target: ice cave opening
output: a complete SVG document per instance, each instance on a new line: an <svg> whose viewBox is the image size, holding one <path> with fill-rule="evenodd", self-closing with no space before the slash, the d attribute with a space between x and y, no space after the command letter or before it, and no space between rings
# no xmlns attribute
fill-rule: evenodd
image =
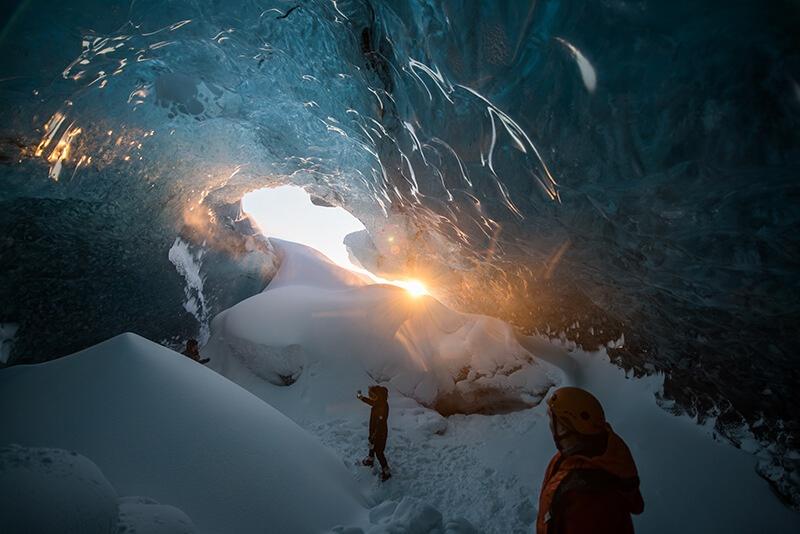
<svg viewBox="0 0 800 534"><path fill-rule="evenodd" d="M395 285L404 288L412 298L427 295L432 292L423 280L407 277L395 279L386 279L366 269L352 252L348 244L348 236L354 240L359 235L368 236L367 230L361 221L341 206L334 205L319 197L314 196L301 187L294 185L281 185L248 192L241 200L243 212L252 217L263 235L305 245L317 250L337 265L366 277L374 283ZM394 242L397 237L390 232L385 238L388 243Z"/></svg>
<svg viewBox="0 0 800 534"><path fill-rule="evenodd" d="M342 267L357 271L364 271L363 267L354 263L344 243L344 237L350 233L365 230L364 225L354 216L341 207L324 204L318 200L315 205L310 194L300 187L288 185L252 191L242 198L242 207L245 213L254 218L263 234L268 237L273 237L307 245L317 250Z"/></svg>

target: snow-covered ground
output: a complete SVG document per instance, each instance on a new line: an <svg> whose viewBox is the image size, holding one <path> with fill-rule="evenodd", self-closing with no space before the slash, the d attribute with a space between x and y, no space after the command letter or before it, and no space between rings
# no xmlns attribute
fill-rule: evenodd
<svg viewBox="0 0 800 534"><path fill-rule="evenodd" d="M541 399L551 385L580 384L602 400L610 423L629 444L639 467L646 506L644 514L634 519L638 532L800 532L800 516L782 505L754 470L755 457L714 439L711 430L687 418L670 415L657 406L653 395L661 389L663 377L632 378L610 363L604 352L588 353L543 339L518 337L508 325L491 318L454 312L430 297L413 297L400 288L374 284L337 266L307 247L275 240L282 262L277 275L265 291L216 316L203 354L212 358L210 369L130 333L57 361L0 370L0 532L14 532L14 522L72 517L82 525L75 532L294 532L507 533L532 531L540 480L554 449ZM394 476L385 484L358 462L366 453L368 408L354 397L377 380L390 388L388 459ZM431 407L474 411L482 404L494 407L493 414L442 416Z"/></svg>
<svg viewBox="0 0 800 534"><path fill-rule="evenodd" d="M482 400L492 403L516 396L534 401L540 388L551 383L581 385L596 394L604 404L610 422L629 444L639 466L646 513L634 519L638 532L792 532L800 530L800 515L783 506L756 472L754 456L714 439L712 431L688 418L672 416L656 405L655 395L663 385L662 375L635 379L610 363L605 352L591 353L539 338L514 338L507 326L488 318L459 314L428 298L414 299L393 287L369 285L303 246L272 240L284 257L278 275L266 290L219 315L212 324L212 338L205 350L215 369L257 395L314 434L348 464L352 474L372 503L412 496L437 508L447 518L467 518L480 532L531 532L543 470L555 450L549 431L544 406L502 414L441 416L430 408L437 394L447 394L447 387L466 389L482 386ZM377 379L390 387L390 432L387 453L394 477L382 485L369 470L356 464L366 451L367 407L355 399L356 388L364 390ZM474 366L463 382L452 382L460 367ZM276 385L275 373L291 374L292 385ZM413 344L397 343L399 337L413 338ZM503 372L518 365L523 366L513 374ZM536 359L526 364L526 353Z"/></svg>

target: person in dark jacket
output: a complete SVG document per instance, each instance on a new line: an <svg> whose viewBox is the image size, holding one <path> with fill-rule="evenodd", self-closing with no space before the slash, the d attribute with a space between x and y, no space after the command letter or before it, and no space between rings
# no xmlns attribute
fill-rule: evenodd
<svg viewBox="0 0 800 534"><path fill-rule="evenodd" d="M208 358L202 358L199 352L199 345L197 340L192 338L192 339L187 340L185 349L182 354L199 363L204 364L208 363L211 360Z"/></svg>
<svg viewBox="0 0 800 534"><path fill-rule="evenodd" d="M377 457L382 469L381 472L381 480L384 481L391 477L388 465L384 452L386 445L388 434L388 416L389 412L388 397L388 389L382 386L371 386L368 391L369 396L362 396L360 389L357 394L357 398L363 402L371 406L370 420L369 425L369 452L368 457L363 460L362 464L370 467L374 465L374 458Z"/></svg>
<svg viewBox="0 0 800 534"><path fill-rule="evenodd" d="M606 421L599 401L590 393L580 388L564 387L555 391L548 401L550 428L558 451L552 459L546 471L540 494L536 534L633 534L634 530L631 514L637 515L643 512L644 504L639 488L639 480L636 465L627 446Z"/></svg>

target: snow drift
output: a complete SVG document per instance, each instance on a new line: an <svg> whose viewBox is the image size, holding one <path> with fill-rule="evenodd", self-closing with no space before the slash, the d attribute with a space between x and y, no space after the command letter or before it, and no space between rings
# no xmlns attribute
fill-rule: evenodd
<svg viewBox="0 0 800 534"><path fill-rule="evenodd" d="M115 490L96 465L89 459L72 451L47 448L31 448L12 445L0 448L0 531L7 533L45 534L50 533L103 534L191 534L197 531L192 522L181 510L145 497L118 497Z"/></svg>
<svg viewBox="0 0 800 534"><path fill-rule="evenodd" d="M0 372L0 405L7 407L2 416L2 441L30 447L53 447L76 452L94 461L98 468L92 476L103 484L103 474L120 495L145 495L148 499L128 501L119 507L129 515L142 514L142 506L157 506L154 500L172 505L185 512L200 532L318 532L338 524L355 521L363 512L364 499L340 460L279 412L228 380L176 353L132 334L124 334L74 355L44 364L9 368ZM9 493L8 456L3 455L2 515L19 505L20 494ZM113 488L97 489L111 511ZM40 513L52 513L58 506L50 502ZM69 490L68 484L50 489L54 494Z"/></svg>
<svg viewBox="0 0 800 534"><path fill-rule="evenodd" d="M357 386L369 380L388 384L395 390L443 413L497 412L534 406L558 379L558 372L549 365L537 362L517 341L512 326L491 317L454 312L430 296L413 297L400 287L371 283L357 274L337 266L311 248L272 238L273 246L279 251L281 263L277 273L265 291L242 302L219 314L212 322L212 337L207 349L214 357L214 366L227 375L233 365L242 366L273 385L291 385L311 366L328 369L342 379L335 395L350 396Z"/></svg>

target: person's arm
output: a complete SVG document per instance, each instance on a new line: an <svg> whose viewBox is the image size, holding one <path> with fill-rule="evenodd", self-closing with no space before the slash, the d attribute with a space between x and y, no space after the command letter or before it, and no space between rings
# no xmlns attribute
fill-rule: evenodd
<svg viewBox="0 0 800 534"><path fill-rule="evenodd" d="M634 490L620 492L625 500L629 512L634 515L640 515L644 510L644 500L638 487Z"/></svg>
<svg viewBox="0 0 800 534"><path fill-rule="evenodd" d="M634 515L638 515L642 513L644 509L644 502L639 488L640 482L638 475L633 477L618 479L618 483L613 486L618 492L619 499L628 512Z"/></svg>
<svg viewBox="0 0 800 534"><path fill-rule="evenodd" d="M363 402L371 406L374 406L374 401L370 398L366 396L363 396L360 392L357 394L357 398Z"/></svg>

